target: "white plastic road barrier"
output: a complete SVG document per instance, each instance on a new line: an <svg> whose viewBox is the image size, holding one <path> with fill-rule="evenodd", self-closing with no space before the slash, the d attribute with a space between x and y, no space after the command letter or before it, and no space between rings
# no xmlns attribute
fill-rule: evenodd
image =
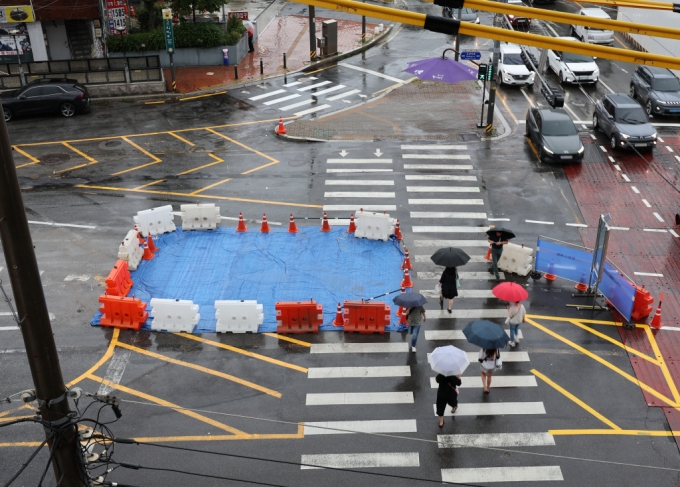
<svg viewBox="0 0 680 487"><path fill-rule="evenodd" d="M216 332L221 333L229 332L238 333L257 333L259 325L263 323L263 304L258 304L256 300L219 300L214 302L214 306L216 311L215 315L217 319L216 328Z"/></svg>
<svg viewBox="0 0 680 487"><path fill-rule="evenodd" d="M128 269L132 271L136 270L143 255L143 249L139 246L138 233L136 230L130 230L119 247L118 255L118 259L125 260L128 264Z"/></svg>
<svg viewBox="0 0 680 487"><path fill-rule="evenodd" d="M355 212L355 218L356 228L355 237L386 241L394 234L395 230L396 220L391 218L388 213L381 213L362 211Z"/></svg>
<svg viewBox="0 0 680 487"><path fill-rule="evenodd" d="M186 332L191 333L200 319L199 306L189 300L167 299L152 298L150 302L152 309L150 315L154 318L151 325L152 330L157 331L180 332Z"/></svg>
<svg viewBox="0 0 680 487"><path fill-rule="evenodd" d="M220 208L211 203L209 204L185 204L181 205L182 226L182 231L193 230L215 230L220 220Z"/></svg>
<svg viewBox="0 0 680 487"><path fill-rule="evenodd" d="M164 206L140 211L133 218L142 236L147 237L150 235L154 236L175 231L176 227L174 223L174 218L171 205Z"/></svg>
<svg viewBox="0 0 680 487"><path fill-rule="evenodd" d="M503 252L498 265L499 269L503 271L517 274L521 276L526 276L531 272L533 265L533 249L510 243L503 246Z"/></svg>

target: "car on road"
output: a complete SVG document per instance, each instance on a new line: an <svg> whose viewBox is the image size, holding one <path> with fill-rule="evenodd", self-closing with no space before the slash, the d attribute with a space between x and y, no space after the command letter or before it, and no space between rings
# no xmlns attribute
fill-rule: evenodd
<svg viewBox="0 0 680 487"><path fill-rule="evenodd" d="M568 83L576 84L589 83L598 83L600 71L593 57L562 51L548 50L548 65L558 77L561 84ZM571 40L569 41L579 42L575 37L559 37L556 39Z"/></svg>
<svg viewBox="0 0 680 487"><path fill-rule="evenodd" d="M614 32L611 30L604 30L586 26L572 25L572 31L574 36L583 42L595 44L610 44L614 42ZM579 11L579 15L601 19L611 20L611 18L602 8L584 8Z"/></svg>
<svg viewBox="0 0 680 487"><path fill-rule="evenodd" d="M71 79L50 79L46 78L32 81L22 88L12 91L1 93L1 100L5 121L8 122L18 116L54 113L59 113L65 117L73 117L76 113L86 111L89 106L90 98L86 87Z"/></svg>
<svg viewBox="0 0 680 487"><path fill-rule="evenodd" d="M531 19L525 16L517 16L510 14L506 14L505 16L508 23L513 29L524 30L528 30L531 24ZM522 6L527 6L520 0L507 0L503 3L507 3L511 5Z"/></svg>
<svg viewBox="0 0 680 487"><path fill-rule="evenodd" d="M501 43L500 47L499 60L497 75L497 83L502 86L503 84L514 85L519 85L533 87L535 78L535 73L527 68L522 57L522 50L518 45L509 43Z"/></svg>
<svg viewBox="0 0 680 487"><path fill-rule="evenodd" d="M676 76L668 69L646 66L639 66L632 76L630 83L630 96L633 98L638 98L645 109L648 115L669 115L680 114L680 82Z"/></svg>
<svg viewBox="0 0 680 487"><path fill-rule="evenodd" d="M526 116L526 136L536 152L540 162L582 162L585 150L575 126L568 114L562 108L538 107L529 109Z"/></svg>
<svg viewBox="0 0 680 487"><path fill-rule="evenodd" d="M605 94L596 104L593 116L593 128L601 130L609 138L612 149L619 148L644 148L651 149L657 144L657 134L655 129L649 121L647 115L638 102L627 94L621 93Z"/></svg>

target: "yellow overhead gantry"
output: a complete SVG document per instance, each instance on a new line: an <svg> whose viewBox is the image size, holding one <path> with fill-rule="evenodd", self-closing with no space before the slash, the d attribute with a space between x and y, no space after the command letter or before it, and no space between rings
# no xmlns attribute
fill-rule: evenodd
<svg viewBox="0 0 680 487"><path fill-rule="evenodd" d="M461 34L480 37L507 42L532 46L543 49L549 49L637 64L641 64L680 70L680 58L669 56L628 50L555 38L476 24L392 8L368 4L350 0L294 0L295 2L311 5L322 8L418 26L431 31L450 35ZM591 25L590 17L585 25ZM507 8L507 4L500 4L503 8ZM536 9L527 9L534 13ZM680 39L680 35L672 37Z"/></svg>
<svg viewBox="0 0 680 487"><path fill-rule="evenodd" d="M663 2L641 1L629 0L587 0L589 4L603 5L620 7L635 8L640 8L654 10L665 10L680 13L680 4L676 4ZM579 0L569 0L575 2Z"/></svg>

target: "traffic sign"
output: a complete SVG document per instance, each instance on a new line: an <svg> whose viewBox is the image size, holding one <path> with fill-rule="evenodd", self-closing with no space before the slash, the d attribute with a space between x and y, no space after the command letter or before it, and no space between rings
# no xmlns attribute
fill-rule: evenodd
<svg viewBox="0 0 680 487"><path fill-rule="evenodd" d="M481 52L475 51L463 51L460 56L461 60L477 60L481 59Z"/></svg>
<svg viewBox="0 0 680 487"><path fill-rule="evenodd" d="M165 43L168 54L173 54L175 49L174 38L173 24L172 17L172 9L163 9L162 12L164 32Z"/></svg>

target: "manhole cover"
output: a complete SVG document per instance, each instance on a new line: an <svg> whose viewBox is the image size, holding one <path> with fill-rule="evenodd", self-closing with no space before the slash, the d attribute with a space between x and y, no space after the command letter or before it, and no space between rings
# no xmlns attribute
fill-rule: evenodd
<svg viewBox="0 0 680 487"><path fill-rule="evenodd" d="M115 149L119 147L123 144L123 142L119 140L108 140L110 141L105 141L99 144L100 149L110 150Z"/></svg>
<svg viewBox="0 0 680 487"><path fill-rule="evenodd" d="M269 114L277 113L279 111L276 109L271 108L263 110L264 113Z"/></svg>
<svg viewBox="0 0 680 487"><path fill-rule="evenodd" d="M104 113L102 114L97 115L97 118L103 119L107 119L112 117L112 114Z"/></svg>
<svg viewBox="0 0 680 487"><path fill-rule="evenodd" d="M44 156L40 159L41 163L46 164L58 164L70 160L71 156L67 153L56 153L52 154L48 154Z"/></svg>
<svg viewBox="0 0 680 487"><path fill-rule="evenodd" d="M298 167L303 166L307 164L305 161L289 161L288 164L292 167Z"/></svg>

